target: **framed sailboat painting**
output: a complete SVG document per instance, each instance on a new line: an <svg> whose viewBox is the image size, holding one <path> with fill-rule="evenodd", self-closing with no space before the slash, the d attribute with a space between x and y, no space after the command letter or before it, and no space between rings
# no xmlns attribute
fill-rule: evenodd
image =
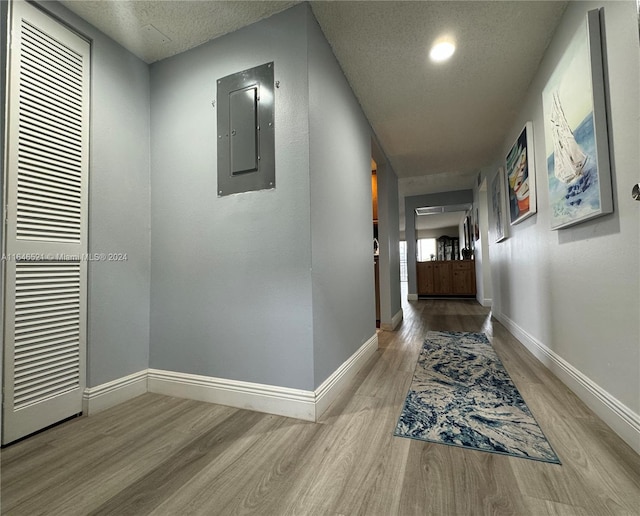
<svg viewBox="0 0 640 516"><path fill-rule="evenodd" d="M506 189L511 225L516 224L536 213L536 179L534 159L533 126L532 122L527 122L517 139L508 152L506 159Z"/></svg>
<svg viewBox="0 0 640 516"><path fill-rule="evenodd" d="M543 102L545 142L551 225L551 229L561 229L586 221L613 211L604 83L604 74L601 38L601 8L587 12L586 23L581 25L570 42L543 91Z"/></svg>

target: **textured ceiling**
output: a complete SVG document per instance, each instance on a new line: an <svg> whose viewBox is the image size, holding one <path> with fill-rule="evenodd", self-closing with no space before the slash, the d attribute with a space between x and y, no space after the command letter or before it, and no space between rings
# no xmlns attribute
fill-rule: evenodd
<svg viewBox="0 0 640 516"><path fill-rule="evenodd" d="M418 1L414 2L312 2L312 8L384 148L399 177L458 172L471 172L492 163L497 157L518 108L565 7L565 2L481 1ZM432 42L443 34L450 34L457 42L457 51L449 62L435 65L428 60L428 51Z"/></svg>
<svg viewBox="0 0 640 516"><path fill-rule="evenodd" d="M567 2L546 1L313 1L311 6L374 130L402 183L432 187L431 179L448 190L447 177L461 187L470 187L479 168L493 163L497 158L524 95L563 12ZM63 4L149 63L171 56L278 12L297 2L291 1L198 1L62 0ZM429 62L427 55L432 41L446 32L457 40L457 51L449 62L437 65Z"/></svg>
<svg viewBox="0 0 640 516"><path fill-rule="evenodd" d="M154 0L61 0L63 5L96 27L146 62L151 63L180 53L255 22L294 5L297 1L266 1ZM151 24L165 39L161 38L156 32L144 28Z"/></svg>

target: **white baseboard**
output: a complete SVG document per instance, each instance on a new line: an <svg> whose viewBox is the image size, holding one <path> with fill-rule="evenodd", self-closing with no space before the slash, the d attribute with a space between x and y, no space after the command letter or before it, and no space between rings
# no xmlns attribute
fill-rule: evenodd
<svg viewBox="0 0 640 516"><path fill-rule="evenodd" d="M418 294L414 294L410 293L407 296L407 300L410 301L417 301L418 299Z"/></svg>
<svg viewBox="0 0 640 516"><path fill-rule="evenodd" d="M202 401L311 421L316 421L342 391L346 385L376 350L378 346L377 335L373 335L346 361L314 391L309 391L276 386L183 373L152 369L148 369L148 392Z"/></svg>
<svg viewBox="0 0 640 516"><path fill-rule="evenodd" d="M98 412L129 400L147 392L147 370L144 370L94 387L86 388L83 393L83 413L86 415L92 415Z"/></svg>
<svg viewBox="0 0 640 516"><path fill-rule="evenodd" d="M385 331L394 331L399 326L403 319L403 312L401 308L396 314L392 317L391 324L381 323L380 328Z"/></svg>
<svg viewBox="0 0 640 516"><path fill-rule="evenodd" d="M484 307L491 307L492 305L492 298L485 298L481 300L481 305Z"/></svg>
<svg viewBox="0 0 640 516"><path fill-rule="evenodd" d="M162 370L149 369L148 380L148 388L149 392L225 405L233 407L285 416L310 421L315 421L315 396L313 392L304 390L219 378Z"/></svg>
<svg viewBox="0 0 640 516"><path fill-rule="evenodd" d="M311 421L316 421L325 411L378 348L378 336L374 334L314 391L301 390L284 387L154 369L149 369L94 387L85 389L83 396L83 410L85 414L91 415L148 392L202 401Z"/></svg>
<svg viewBox="0 0 640 516"><path fill-rule="evenodd" d="M508 317L503 314L492 314L542 363L564 383L590 408L628 444L638 453L640 453L640 416L634 412L542 343L529 334Z"/></svg>
<svg viewBox="0 0 640 516"><path fill-rule="evenodd" d="M394 330L399 326L403 319L403 311L404 310L400 309L399 310L392 318L392 330Z"/></svg>
<svg viewBox="0 0 640 516"><path fill-rule="evenodd" d="M344 389L348 383L357 373L378 348L378 339L377 334L375 334L369 339L331 375L314 391L315 401L315 420L317 421L330 405Z"/></svg>

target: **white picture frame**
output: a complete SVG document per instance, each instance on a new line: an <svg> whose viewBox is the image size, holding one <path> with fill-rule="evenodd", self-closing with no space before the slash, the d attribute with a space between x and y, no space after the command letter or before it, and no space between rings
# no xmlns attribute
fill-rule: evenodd
<svg viewBox="0 0 640 516"><path fill-rule="evenodd" d="M533 128L532 122L528 121L520 132L514 143L507 154L505 161L505 181L508 207L511 225L515 225L537 213L536 182L534 151Z"/></svg>
<svg viewBox="0 0 640 516"><path fill-rule="evenodd" d="M612 184L610 163L601 34L601 9L588 11L585 21L575 33L543 90L543 108L547 178L551 229L556 230L566 228L613 212Z"/></svg>

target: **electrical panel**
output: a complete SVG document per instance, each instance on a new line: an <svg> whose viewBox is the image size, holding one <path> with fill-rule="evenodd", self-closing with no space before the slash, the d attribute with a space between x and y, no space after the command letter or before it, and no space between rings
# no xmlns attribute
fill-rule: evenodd
<svg viewBox="0 0 640 516"><path fill-rule="evenodd" d="M222 78L217 81L217 129L218 133L217 146L217 161L218 197L236 193L275 188L274 111L274 63L270 62L257 67Z"/></svg>

